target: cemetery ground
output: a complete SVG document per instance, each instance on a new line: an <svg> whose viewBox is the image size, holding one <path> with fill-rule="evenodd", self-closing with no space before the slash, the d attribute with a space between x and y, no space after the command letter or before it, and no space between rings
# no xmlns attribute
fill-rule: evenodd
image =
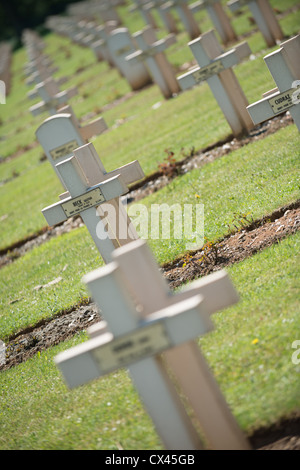
<svg viewBox="0 0 300 470"><path fill-rule="evenodd" d="M299 339L299 229L300 223L299 170L300 142L299 133L288 112L255 128L246 137L234 138L206 83L166 101L157 86L152 85L134 93L122 76L103 62L97 62L91 51L54 34L45 37L47 52L59 69L56 77L69 76L65 88L76 85L80 93L69 102L83 123L102 115L109 130L92 141L108 171L137 158L147 178L129 192L128 211L141 202L148 210L155 204L204 204L205 226L205 244L202 250L186 252L184 239L149 239L149 244L172 288L177 289L193 279L225 267L241 297L239 304L213 315L216 330L199 339L199 344L239 425L252 440L254 447L300 449L299 400L300 365L293 361L293 343ZM5 105L1 105L0 221L1 225L0 283L1 287L0 338L7 344L7 363L1 367L0 449L161 449L161 443L134 390L126 369L69 392L52 360L58 353L86 340L85 329L100 318L81 280L84 275L103 264L86 229L78 218L54 228L47 227L40 210L56 199L62 188L35 137L35 130L47 116L31 117L23 69L27 53L22 49L14 52L12 89ZM262 57L278 47L268 48L246 12L231 19L240 40L246 38L252 51L252 57L234 68L249 103L257 101L265 91L275 87ZM298 1L274 1L270 2L276 10L286 38L299 33L300 13ZM181 31L176 43L165 53L179 76L193 63L186 32ZM119 12L132 33L145 26L137 13L127 14L127 7L121 7ZM203 32L213 27L203 11L195 14ZM167 34L161 29L161 38Z"/></svg>

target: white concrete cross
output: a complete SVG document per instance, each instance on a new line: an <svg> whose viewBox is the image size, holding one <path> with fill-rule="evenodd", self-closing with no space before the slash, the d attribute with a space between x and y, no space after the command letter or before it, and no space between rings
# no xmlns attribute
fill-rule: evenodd
<svg viewBox="0 0 300 470"><path fill-rule="evenodd" d="M54 73L58 71L58 67L47 67L49 68L44 67L46 68L42 68L39 70L34 72L30 75L26 81L26 84L31 85L40 83L51 77ZM62 84L67 80L64 78L60 78L57 82L60 86Z"/></svg>
<svg viewBox="0 0 300 470"><path fill-rule="evenodd" d="M171 11L169 10L175 9L180 19L183 24L186 31L192 40L196 38L201 34L200 28L194 18L193 14L188 4L188 0L170 0L164 4L161 8L166 11Z"/></svg>
<svg viewBox="0 0 300 470"><path fill-rule="evenodd" d="M115 21L119 25L123 24L121 18L111 0L103 0L99 3L100 2L95 2L91 4L91 12L95 14L99 13L102 19L103 23L105 23L109 21Z"/></svg>
<svg viewBox="0 0 300 470"><path fill-rule="evenodd" d="M104 121L101 117L83 127L81 127L70 106L63 107L58 113L46 119L37 129L36 134L38 140L43 148L48 159L60 180L61 178L59 172L57 171L56 164L72 156L75 149L82 146L87 143L90 138L94 135L98 135L105 131L107 127Z"/></svg>
<svg viewBox="0 0 300 470"><path fill-rule="evenodd" d="M133 0L134 4L129 7L129 12L139 11L145 22L145 23L153 28L157 28L157 25L150 8L147 8L147 4L149 3L149 0Z"/></svg>
<svg viewBox="0 0 300 470"><path fill-rule="evenodd" d="M48 78L43 82L37 84L32 92L29 92L29 97L33 97L40 96L43 100L29 108L31 112L34 116L46 111L53 115L57 113L57 109L68 102L69 98L70 99L78 93L78 92L75 86L67 90L59 91L59 88L57 84L52 78Z"/></svg>
<svg viewBox="0 0 300 470"><path fill-rule="evenodd" d="M235 65L239 64L244 58L249 56L251 52L247 42L243 42L232 49L228 51L224 52L217 39L213 29L195 40L190 42L189 45L200 67L197 67L177 78L181 86L182 90L188 89L204 81L208 83L235 136L237 136L253 128L253 124L246 109L248 102L240 86L234 73L231 68Z"/></svg>
<svg viewBox="0 0 300 470"><path fill-rule="evenodd" d="M105 219L101 205L111 203L117 198L127 193L128 189L120 175L113 176L113 177L93 186L89 184L77 158L75 156L57 164L57 168L65 182L68 192L62 195L63 199L59 202L43 209L42 212L50 226L66 221L68 218L80 215L94 241L97 248L105 263L110 262L114 249L120 246L119 240L115 232L118 213L114 213L116 221L113 228L109 226L106 227Z"/></svg>
<svg viewBox="0 0 300 470"><path fill-rule="evenodd" d="M52 63L51 59L44 55L42 55L33 61L28 62L25 66L25 76L29 76L33 73L38 71L43 70L46 68L50 68L52 64Z"/></svg>
<svg viewBox="0 0 300 470"><path fill-rule="evenodd" d="M299 131L300 131L300 34L281 44L279 49L271 53L263 58L277 86L277 88L265 93L263 99L248 106L247 109L254 123L258 124L274 117L288 110L290 113Z"/></svg>
<svg viewBox="0 0 300 470"><path fill-rule="evenodd" d="M143 8L146 14L150 14L155 9L158 13L163 23L165 28L169 33L174 34L180 33L179 32L175 19L169 6L165 0L154 0L146 2Z"/></svg>
<svg viewBox="0 0 300 470"><path fill-rule="evenodd" d="M108 47L108 38L111 33L117 28L117 23L112 21L102 25L96 25L91 31L94 36L95 40L91 42L90 46L94 53L98 61L104 60L112 67L116 67L114 60Z"/></svg>
<svg viewBox="0 0 300 470"><path fill-rule="evenodd" d="M111 261L111 255L114 249L124 245L139 237L119 197L129 192L127 185L140 179L143 175L140 165L136 161L110 172L106 171L93 145L90 143L73 150L74 156L56 164L56 169L64 186L67 191L60 196L61 201L42 210L42 212L50 226L63 222L73 216L80 215L94 241L99 252L106 263Z"/></svg>
<svg viewBox="0 0 300 470"><path fill-rule="evenodd" d="M163 39L158 40L153 29L149 25L141 31L133 34L133 39L136 41L137 45L140 49L132 54L128 55L125 59L132 63L140 61L144 61L149 70L153 80L159 87L163 95L166 99L171 98L174 94L178 93L180 89L173 70L164 53L167 47L168 47L176 42L176 38L174 35L170 35Z"/></svg>
<svg viewBox="0 0 300 470"><path fill-rule="evenodd" d="M232 0L227 3L230 10L233 12L241 8L242 6L247 5L249 8L253 16L255 21L265 40L267 45L270 47L276 44L277 40L283 40L283 33L280 26L275 14L268 0Z"/></svg>
<svg viewBox="0 0 300 470"><path fill-rule="evenodd" d="M113 255L114 261L104 268L96 270L83 278L100 309L105 322L100 323L95 333L95 328L89 341L58 355L55 360L70 388L81 385L119 368L128 367L130 374L144 404L153 421L157 431L167 449L199 449L203 447L186 412L180 397L181 393L177 394L169 374L170 369L180 390L186 397L210 445L215 449L247 449L249 446L231 413L194 339L214 328L210 319L211 314L236 302L238 297L230 280L224 271L219 272L191 284L189 288L177 294L171 292L160 272L153 256L145 241L139 240L115 251Z"/></svg>
<svg viewBox="0 0 300 470"><path fill-rule="evenodd" d="M109 34L107 41L107 45L114 62L115 66L119 69L121 73L127 80L133 91L134 90L138 90L151 83L152 81L151 77L145 65L141 62L131 64L126 59L127 56L137 51L132 38L127 28L117 28Z"/></svg>
<svg viewBox="0 0 300 470"><path fill-rule="evenodd" d="M214 25L214 27L219 34L222 42L224 44L237 40L236 34L226 13L220 0L203 0L195 3L190 6L192 11L198 11L201 9L205 9L209 15Z"/></svg>

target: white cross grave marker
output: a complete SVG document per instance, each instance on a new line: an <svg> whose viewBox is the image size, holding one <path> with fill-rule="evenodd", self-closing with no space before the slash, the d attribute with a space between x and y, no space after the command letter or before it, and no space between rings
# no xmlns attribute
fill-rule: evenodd
<svg viewBox="0 0 300 470"><path fill-rule="evenodd" d="M179 31L174 17L171 11L172 10L167 7L169 6L165 0L153 0L147 2L144 7L144 11L150 13L153 9L157 10L158 13L163 23L165 28L169 33L173 34L177 34Z"/></svg>
<svg viewBox="0 0 300 470"><path fill-rule="evenodd" d="M136 161L110 172L106 172L94 147L91 143L83 145L76 149L70 150L71 146L69 139L80 137L69 116L61 115L60 122L64 122L63 130L64 142L68 141L67 144L63 144L51 151L51 138L46 139L49 122L45 122L37 131L38 138L47 149L46 153L53 166L55 162L51 161L56 153L61 161L54 166L64 187L67 191L60 196L61 201L42 210L42 212L50 226L63 222L69 218L77 215L81 216L99 251L105 262L110 262L112 252L115 248L126 244L139 237L119 197L129 191L127 185L142 178L144 174L138 162ZM67 152L75 155L70 158L66 157ZM53 121L55 129L57 121Z"/></svg>
<svg viewBox="0 0 300 470"><path fill-rule="evenodd" d="M222 271L192 283L189 288L178 294L170 292L145 241L139 240L115 251L113 255L114 261L104 268L99 269L84 277L94 299L98 305L105 321L98 327L99 331L87 342L58 355L55 360L70 389L81 385L119 368L128 367L130 374L143 402L155 425L167 449L201 449L202 445L184 411L184 407L165 368L161 353L175 375L183 392L190 401L191 405L210 444L216 449L250 449L247 441L238 427L194 340L212 329L210 314L234 303L238 300L237 294L226 273Z"/></svg>
<svg viewBox="0 0 300 470"><path fill-rule="evenodd" d="M149 0L134 0L134 4L129 7L129 12L139 11L141 15L146 23L148 25L154 28L157 28L157 25L151 12L149 8L147 8L147 4L149 3Z"/></svg>
<svg viewBox="0 0 300 470"><path fill-rule="evenodd" d="M200 67L197 67L177 78L183 90L186 90L206 80L210 87L234 134L237 136L253 128L253 124L246 109L248 102L231 68L235 65L239 64L244 58L249 56L251 51L246 41L226 52L224 52L217 39L213 30L211 30L195 40L190 42L189 45Z"/></svg>
<svg viewBox="0 0 300 470"><path fill-rule="evenodd" d="M101 119L91 123L91 127L88 125L84 127L80 127L77 120L73 114L71 108L66 106L66 111L71 111L67 113L60 113L45 120L39 127L36 132L37 138L43 148L48 159L60 180L64 186L64 183L55 165L71 157L76 149L85 145L92 134L97 130L102 131L107 127L103 124ZM138 162L136 161L122 167L123 169L115 170L123 174L126 184L130 184L145 176ZM94 160L94 156L89 156ZM98 160L100 161L99 157L97 156ZM125 168L127 171L125 175ZM93 177L92 174L88 176Z"/></svg>
<svg viewBox="0 0 300 470"><path fill-rule="evenodd" d="M179 17L184 26L185 29L191 39L197 38L201 33L200 29L197 23L194 18L193 14L188 4L188 0L170 0L164 4L161 8L166 11L169 11L174 8L176 10Z"/></svg>
<svg viewBox="0 0 300 470"><path fill-rule="evenodd" d="M247 109L254 123L258 124L274 117L288 110L290 113L299 131L300 131L300 48L300 35L282 43L280 48L264 57L264 60L278 88L266 93L263 99L248 106Z"/></svg>
<svg viewBox="0 0 300 470"><path fill-rule="evenodd" d="M36 97L36 95L41 97L43 101L36 104L31 107L30 108L31 113L35 116L43 112L47 111L52 115L57 113L57 109L68 102L68 100L77 94L77 90L75 86L67 90L59 91L59 88L57 84L52 78L49 78L43 82L37 84L32 92L28 93L29 97Z"/></svg>
<svg viewBox="0 0 300 470"><path fill-rule="evenodd" d="M165 49L176 42L176 38L174 35L170 35L164 39L158 40L153 29L149 26L141 31L133 34L133 38L136 42L137 46L141 49L129 55L125 59L132 63L142 60L145 62L150 72L154 82L158 85L163 95L167 99L180 91L180 89L171 65L164 54Z"/></svg>
<svg viewBox="0 0 300 470"><path fill-rule="evenodd" d="M269 47L270 47L276 44L276 40L283 40L283 34L281 28L274 12L270 5L269 0L232 0L227 3L229 9L233 12L241 8L242 6L247 5L251 12L259 29L263 35L266 42Z"/></svg>
<svg viewBox="0 0 300 470"><path fill-rule="evenodd" d="M25 75L29 76L33 73L38 71L43 70L46 68L50 68L52 64L52 62L47 56L43 55L41 55L36 59L27 63L24 68L25 70Z"/></svg>
<svg viewBox="0 0 300 470"><path fill-rule="evenodd" d="M108 47L108 38L111 32L117 29L117 23L113 22L109 22L103 25L96 25L92 31L95 40L91 44L90 46L94 53L98 61L105 60L111 67L115 67L116 65L110 51Z"/></svg>
<svg viewBox="0 0 300 470"><path fill-rule="evenodd" d="M121 74L126 78L133 90L138 90L151 83L152 81L148 71L144 64L141 62L130 64L126 59L127 56L137 51L132 38L127 28L118 28L110 33L107 39L107 45L116 67L120 70Z"/></svg>
<svg viewBox="0 0 300 470"><path fill-rule="evenodd" d="M220 0L203 0L191 5L191 11L197 11L205 8L211 19L213 23L215 28L219 34L223 44L237 40L237 37L232 26L228 17L225 12Z"/></svg>
<svg viewBox="0 0 300 470"><path fill-rule="evenodd" d="M80 164L82 170L89 186L93 186L119 174L122 178L125 184L129 185L142 179L145 175L138 161L134 161L110 172L106 171L93 145L86 143L87 132L83 133L87 129L78 127L77 123L71 114L58 114L45 120L41 126L37 129L36 134L37 138L42 146L48 159L55 171L65 189L68 189L57 167L57 164L75 155ZM117 199L110 201L108 205L104 203L97 208L97 213L100 218L107 227L107 231L111 239L116 239L115 246L121 246L138 237L137 233L122 203ZM69 192L61 194L60 199L65 198L70 196ZM94 129L93 122L92 125L92 130Z"/></svg>
<svg viewBox="0 0 300 470"><path fill-rule="evenodd" d="M106 263L111 261L111 255L115 248L120 246L117 238L113 236L110 227L106 230L102 214L98 214L98 209L103 203L111 201L126 193L128 189L120 175L117 175L98 184L91 186L87 180L79 160L74 156L57 164L57 168L64 182L67 189L68 193L63 195L63 199L59 202L43 209L42 212L47 221L50 226L66 221L68 218L80 215L94 241L99 252Z"/></svg>
<svg viewBox="0 0 300 470"><path fill-rule="evenodd" d="M43 82L52 76L52 74L53 74L58 71L58 68L50 67L46 68L45 66L45 68L41 68L40 70L34 72L30 75L26 81L26 84L30 85L37 84ZM63 79L60 79L56 82L60 85L63 84L66 80L64 77Z"/></svg>

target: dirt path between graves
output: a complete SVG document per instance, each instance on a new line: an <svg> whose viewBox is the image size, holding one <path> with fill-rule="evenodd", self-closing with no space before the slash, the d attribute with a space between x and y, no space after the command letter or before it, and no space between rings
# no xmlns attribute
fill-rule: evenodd
<svg viewBox="0 0 300 470"><path fill-rule="evenodd" d="M251 223L214 244L208 244L198 251L161 266L161 271L172 289L198 277L206 275L249 257L269 246L279 242L286 237L297 232L300 227L300 200L294 203L283 207L264 217ZM27 328L9 339L6 345L6 362L0 366L0 370L6 370L25 361L39 352L58 344L101 320L97 307L90 299L84 305L77 305L67 311L60 312L51 320L41 322L33 328ZM268 428L257 430L249 437L253 448L271 450L300 450L300 413L279 422Z"/></svg>

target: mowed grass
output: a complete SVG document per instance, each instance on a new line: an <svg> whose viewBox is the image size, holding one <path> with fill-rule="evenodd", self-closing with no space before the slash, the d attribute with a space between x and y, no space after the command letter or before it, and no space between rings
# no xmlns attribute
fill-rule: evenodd
<svg viewBox="0 0 300 470"><path fill-rule="evenodd" d="M191 205L194 211L197 204L204 204L204 235L208 241L213 241L225 235L233 227L233 223L246 214L248 220L261 217L288 203L299 199L300 193L300 157L300 137L295 125L283 129L263 140L255 142L174 180L166 187L141 201L128 205L128 212L142 237L148 240L157 260L160 264L171 260L187 251L187 244L197 242L190 233L185 231L183 220L176 219L171 209L170 216L170 236L162 230L162 223L159 224L160 231L156 240L151 230L154 215L152 207L166 204L171 208L178 203L181 210L179 215L183 217L184 205ZM100 265L101 259L86 228L82 227L68 234L52 240L33 250L26 255L0 270L0 287L2 292L0 308L0 338L5 338L22 328L38 322L42 318L49 318L78 301L87 294L81 279L83 275ZM46 284L60 276L64 279L59 284L35 292L34 287ZM182 236L176 238L178 233L174 229L174 222L182 224Z"/></svg>
<svg viewBox="0 0 300 470"><path fill-rule="evenodd" d="M213 315L215 330L200 339L199 343L219 385L240 427L248 434L263 425L269 425L299 409L299 365L292 363L292 343L298 339L299 323L299 301L295 294L298 290L300 233L296 234L227 270L240 296L240 301L234 306ZM71 391L67 389L54 363L54 357L61 351L87 340L86 333L81 333L69 341L42 352L26 362L0 374L1 395L0 400L0 449L78 449L126 449L162 449L162 445L148 416L142 406L126 371L122 370Z"/></svg>
<svg viewBox="0 0 300 470"><path fill-rule="evenodd" d="M68 39L51 34L45 37L47 46L45 51L59 68L54 77L66 76L68 80L62 87L78 86L79 94L70 101L76 115L86 123L94 117L103 115L110 131L92 140L107 171L137 159L140 163L146 175L156 171L165 156L164 150L171 147L177 160L182 158L182 149L187 154L192 148L199 150L229 135L231 130L207 84L182 93L172 100L164 100L158 87L154 85L143 90L113 108L104 106L130 92L130 87L124 78L114 69L109 68L105 62L98 63L90 50L71 43ZM26 52L22 49L15 53L13 64L13 86L5 107L0 108L2 125L0 129L1 145L1 157L5 160L0 166L0 181L5 183L0 186L0 207L1 229L0 250L38 231L47 224L40 212L42 207L56 201L60 190L56 175L52 171L48 162L40 163L44 151L35 138L35 131L47 116L46 112L39 117L32 117L28 109L34 102L25 97L30 88L25 83L24 66L27 59ZM247 39L253 52L260 52L255 60L246 61L234 68L249 103L258 100L264 92L275 85L262 57L275 48L266 50L261 33L257 32ZM183 30L178 36L177 42L165 53L180 75L178 68L182 63L191 61L193 57L187 43L189 39ZM285 34L295 34L298 28L300 12L288 15L281 20ZM125 15L125 9L120 11L131 30L138 27L139 21L136 16ZM206 13L200 11L198 18L205 32L209 26ZM246 23L249 15L245 12L239 19L242 29L249 32L249 27ZM287 6L278 1L277 6L283 10L296 2L290 2ZM17 199L24 184L21 208ZM46 187L44 193L44 178L46 178Z"/></svg>

